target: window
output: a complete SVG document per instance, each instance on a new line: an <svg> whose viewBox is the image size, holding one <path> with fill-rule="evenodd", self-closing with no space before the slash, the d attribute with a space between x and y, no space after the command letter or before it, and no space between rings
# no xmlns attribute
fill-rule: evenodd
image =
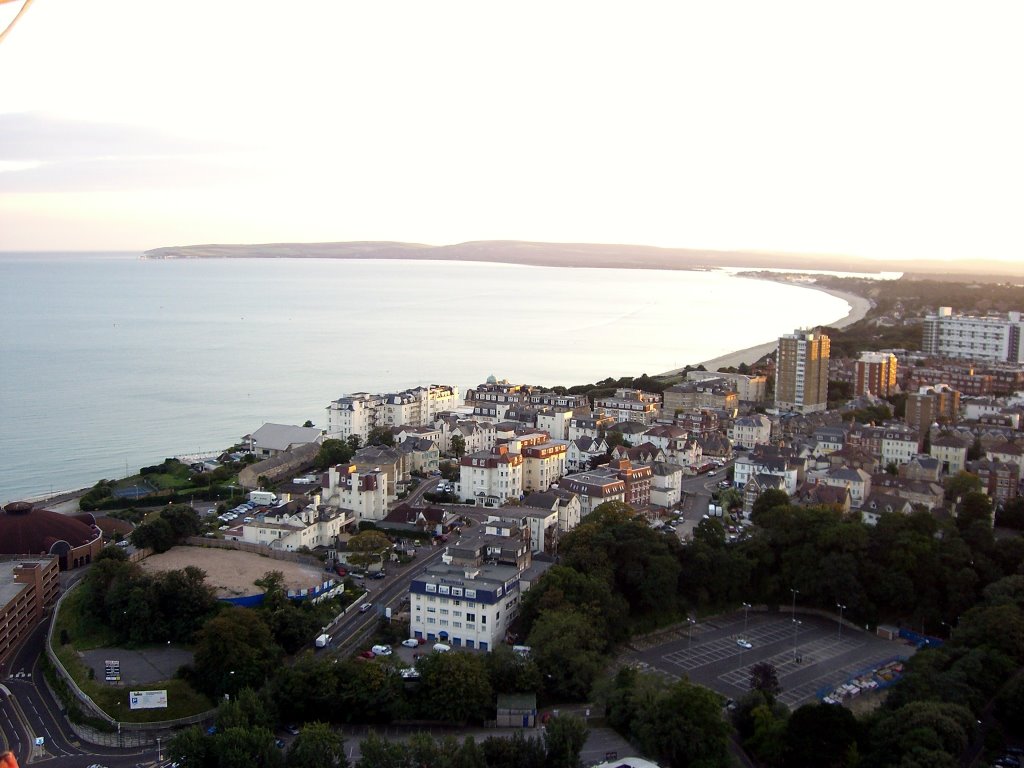
<svg viewBox="0 0 1024 768"><path fill-rule="evenodd" d="M427 583L425 585L425 591L429 593L432 592L437 593L437 584Z"/></svg>
<svg viewBox="0 0 1024 768"><path fill-rule="evenodd" d="M477 619L474 613L468 613L467 611L466 616L466 621L469 622L473 622Z"/></svg>

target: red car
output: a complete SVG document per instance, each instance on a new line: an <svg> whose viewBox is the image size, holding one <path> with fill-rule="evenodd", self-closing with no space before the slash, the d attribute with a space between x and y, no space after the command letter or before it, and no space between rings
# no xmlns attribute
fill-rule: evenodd
<svg viewBox="0 0 1024 768"><path fill-rule="evenodd" d="M375 654L371 650L367 650L359 654L360 658L371 659L375 658Z"/></svg>

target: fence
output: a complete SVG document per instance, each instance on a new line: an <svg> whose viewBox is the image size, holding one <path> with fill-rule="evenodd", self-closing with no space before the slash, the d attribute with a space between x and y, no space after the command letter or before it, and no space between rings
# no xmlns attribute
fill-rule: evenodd
<svg viewBox="0 0 1024 768"><path fill-rule="evenodd" d="M179 727L209 721L216 715L216 709L190 716L166 721L143 723L118 722L101 709L78 685L53 649L53 636L62 602L78 586L77 582L61 595L54 608L53 615L47 635L45 651L56 673L66 685L68 691L85 709L87 713L107 722L116 732L107 733L84 725L71 723L73 729L79 737L89 742L106 746L142 746L155 744L157 739ZM50 687L56 701L62 698Z"/></svg>
<svg viewBox="0 0 1024 768"><path fill-rule="evenodd" d="M268 557L272 559L296 562L314 566L323 570L324 565L323 561L314 556L292 551L276 550L265 545L247 542L201 537L190 537L184 542L190 546L231 549Z"/></svg>

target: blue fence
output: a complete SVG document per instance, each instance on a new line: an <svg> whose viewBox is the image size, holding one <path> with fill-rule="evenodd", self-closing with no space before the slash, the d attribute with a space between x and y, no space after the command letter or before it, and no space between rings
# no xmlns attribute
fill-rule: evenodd
<svg viewBox="0 0 1024 768"><path fill-rule="evenodd" d="M934 647L940 647L945 643L942 639L918 633L908 629L901 628L898 633L900 638L909 642L914 645L919 649Z"/></svg>
<svg viewBox="0 0 1024 768"><path fill-rule="evenodd" d="M303 590L288 590L287 597L292 600L299 601L310 599L316 600L321 597L327 595L341 585L333 579L328 579L319 585ZM236 606L251 608L262 605L264 598L262 594L237 597L220 598L220 600Z"/></svg>

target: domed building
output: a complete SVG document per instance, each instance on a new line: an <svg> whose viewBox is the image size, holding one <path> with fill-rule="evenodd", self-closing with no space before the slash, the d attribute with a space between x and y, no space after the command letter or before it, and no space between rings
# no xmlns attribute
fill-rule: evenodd
<svg viewBox="0 0 1024 768"><path fill-rule="evenodd" d="M103 536L92 513L83 513L72 516L64 515L45 509L34 509L32 504L27 502L14 502L5 506L0 514L0 554L13 555L52 555L59 558L60 570L68 570L90 563L103 547Z"/></svg>

